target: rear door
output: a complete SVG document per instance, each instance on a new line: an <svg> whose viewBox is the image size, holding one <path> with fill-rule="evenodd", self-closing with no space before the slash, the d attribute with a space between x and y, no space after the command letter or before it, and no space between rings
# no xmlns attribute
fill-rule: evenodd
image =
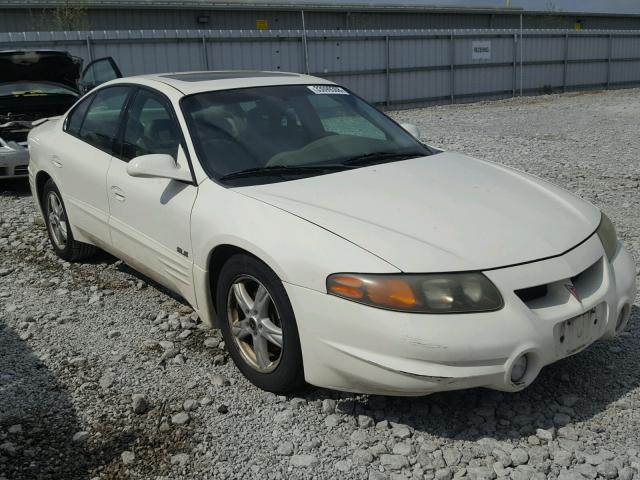
<svg viewBox="0 0 640 480"><path fill-rule="evenodd" d="M106 179L110 210L109 224L114 249L132 266L180 294L191 303L196 304L192 278L193 259L190 230L191 211L196 198L198 189L196 184L161 178L142 178L129 176L126 170L128 161L138 156L150 154L169 154L180 164L189 169L188 160L185 154L183 136L170 101L157 91L141 86L132 98L127 107L121 139L120 155L114 157Z"/></svg>
<svg viewBox="0 0 640 480"><path fill-rule="evenodd" d="M50 160L57 173L56 177L72 224L81 231L73 233L81 242L85 236L98 245L110 246L110 238L108 224L109 207L106 188L107 171L110 167L114 144L120 126L125 104L133 89L128 86L112 86L100 90L81 101L66 118L64 126L65 134L61 136L59 143L50 155Z"/></svg>
<svg viewBox="0 0 640 480"><path fill-rule="evenodd" d="M121 71L112 57L105 57L103 58L97 59L89 63L83 72L80 81L80 89L83 94L106 82L122 77Z"/></svg>

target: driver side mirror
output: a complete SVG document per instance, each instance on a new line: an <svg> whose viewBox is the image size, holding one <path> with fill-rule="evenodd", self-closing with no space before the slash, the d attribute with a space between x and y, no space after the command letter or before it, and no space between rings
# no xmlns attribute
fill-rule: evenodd
<svg viewBox="0 0 640 480"><path fill-rule="evenodd" d="M417 139L419 139L420 135L420 131L415 125L407 123L403 123L399 125L404 129L410 134Z"/></svg>
<svg viewBox="0 0 640 480"><path fill-rule="evenodd" d="M183 182L192 182L192 176L190 171L179 166L171 155L165 154L148 154L133 158L127 165L126 170L129 175L133 177L150 178L165 178Z"/></svg>

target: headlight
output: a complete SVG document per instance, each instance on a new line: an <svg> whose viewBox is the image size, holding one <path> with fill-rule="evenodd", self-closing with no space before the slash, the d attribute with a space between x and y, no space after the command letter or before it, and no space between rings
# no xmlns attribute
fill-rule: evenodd
<svg viewBox="0 0 640 480"><path fill-rule="evenodd" d="M414 274L356 274L343 273L331 275L327 279L327 293L378 308L407 312L437 314L483 312L497 310L503 307L503 300L498 290L488 278L480 273Z"/></svg>
<svg viewBox="0 0 640 480"><path fill-rule="evenodd" d="M596 232L604 248L607 257L610 261L615 255L618 248L618 241L616 231L614 226L610 219L602 212L601 222Z"/></svg>

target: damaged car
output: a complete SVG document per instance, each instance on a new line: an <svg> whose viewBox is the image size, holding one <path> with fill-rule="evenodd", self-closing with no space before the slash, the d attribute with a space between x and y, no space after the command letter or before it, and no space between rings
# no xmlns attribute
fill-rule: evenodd
<svg viewBox="0 0 640 480"><path fill-rule="evenodd" d="M0 179L26 177L29 158L27 146L27 136L32 127L43 122L48 118L63 115L78 99L82 93L104 82L121 76L120 71L111 58L104 58L93 61L82 71L82 59L71 55L67 52L46 50L28 51L13 51L0 51Z"/></svg>

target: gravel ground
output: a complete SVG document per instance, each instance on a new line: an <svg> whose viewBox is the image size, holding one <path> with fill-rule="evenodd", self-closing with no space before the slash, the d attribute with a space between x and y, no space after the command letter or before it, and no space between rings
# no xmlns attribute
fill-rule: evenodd
<svg viewBox="0 0 640 480"><path fill-rule="evenodd" d="M150 478L167 479L282 478L433 479L510 477L519 480L554 478L582 480L600 478L640 479L640 310L636 303L629 331L611 343L598 343L585 352L546 368L532 387L515 395L480 389L412 399L351 395L310 388L296 397L282 397L258 391L245 380L228 359L218 331L206 330L182 301L105 254L88 263L71 265L57 260L50 251L44 229L23 182L0 184L0 411L0 479ZM640 89L601 93L573 94L395 112L394 117L417 124L431 144L508 164L560 184L607 210L636 259L640 258L640 175L638 121L640 114Z"/></svg>

